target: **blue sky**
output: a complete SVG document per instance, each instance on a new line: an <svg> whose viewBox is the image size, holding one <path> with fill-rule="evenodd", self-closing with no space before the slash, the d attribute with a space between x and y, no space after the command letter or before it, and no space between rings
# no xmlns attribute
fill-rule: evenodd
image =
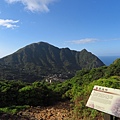
<svg viewBox="0 0 120 120"><path fill-rule="evenodd" d="M39 41L47 42L57 47L62 48L68 47L72 50L80 51L84 48L91 52L97 56L120 56L120 47L119 49L120 43L120 0L0 0L0 58L10 54L27 45L32 43L41 42Z"/></svg>

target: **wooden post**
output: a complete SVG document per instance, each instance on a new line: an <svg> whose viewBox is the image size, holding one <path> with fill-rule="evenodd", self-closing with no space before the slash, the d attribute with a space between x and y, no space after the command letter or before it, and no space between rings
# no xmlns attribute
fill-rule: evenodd
<svg viewBox="0 0 120 120"><path fill-rule="evenodd" d="M115 120L120 120L120 118L115 117Z"/></svg>
<svg viewBox="0 0 120 120"><path fill-rule="evenodd" d="M120 120L120 118L118 118L114 116L110 115L106 113L104 115L104 120Z"/></svg>
<svg viewBox="0 0 120 120"><path fill-rule="evenodd" d="M110 115L106 113L104 115L104 120L114 120L112 115Z"/></svg>

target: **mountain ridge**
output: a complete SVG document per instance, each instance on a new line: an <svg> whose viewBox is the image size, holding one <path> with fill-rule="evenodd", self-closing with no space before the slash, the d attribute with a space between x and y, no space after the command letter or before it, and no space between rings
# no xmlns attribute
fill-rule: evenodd
<svg viewBox="0 0 120 120"><path fill-rule="evenodd" d="M12 74L14 74L13 71L20 75L21 73L25 78L25 74L29 74L37 76L43 75L45 76L49 74L56 74L65 73L63 72L75 73L75 71L85 68L89 69L98 67L106 65L99 59L99 58L90 52L89 52L85 49L84 49L80 51L71 50L68 48L59 48L52 45L48 43L42 42L38 42L40 43L34 43L26 46L20 49L14 53L5 57L4 56L1 60L0 58L0 64L4 66L9 66L11 70L12 69L13 69ZM2 72L2 71L0 72L1 74ZM9 72L11 72L10 70ZM15 74L14 76L16 76ZM5 72L5 69L4 70Z"/></svg>

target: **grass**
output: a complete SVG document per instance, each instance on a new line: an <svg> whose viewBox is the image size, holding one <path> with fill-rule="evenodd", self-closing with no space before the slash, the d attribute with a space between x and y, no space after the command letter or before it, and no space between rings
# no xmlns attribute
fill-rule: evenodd
<svg viewBox="0 0 120 120"><path fill-rule="evenodd" d="M27 108L31 107L28 105L20 106L16 106L15 105L8 107L0 108L0 112L8 113L11 114L15 114L20 111L26 108Z"/></svg>

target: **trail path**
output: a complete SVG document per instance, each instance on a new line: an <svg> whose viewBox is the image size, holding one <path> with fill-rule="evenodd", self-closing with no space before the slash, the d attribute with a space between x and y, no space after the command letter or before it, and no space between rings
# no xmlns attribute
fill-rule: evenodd
<svg viewBox="0 0 120 120"><path fill-rule="evenodd" d="M15 115L2 114L0 117L0 120L73 120L73 114L70 106L70 102L68 101L66 102L60 102L57 104L53 106L45 107L39 107L41 106L35 107L30 107L29 109L21 111Z"/></svg>

